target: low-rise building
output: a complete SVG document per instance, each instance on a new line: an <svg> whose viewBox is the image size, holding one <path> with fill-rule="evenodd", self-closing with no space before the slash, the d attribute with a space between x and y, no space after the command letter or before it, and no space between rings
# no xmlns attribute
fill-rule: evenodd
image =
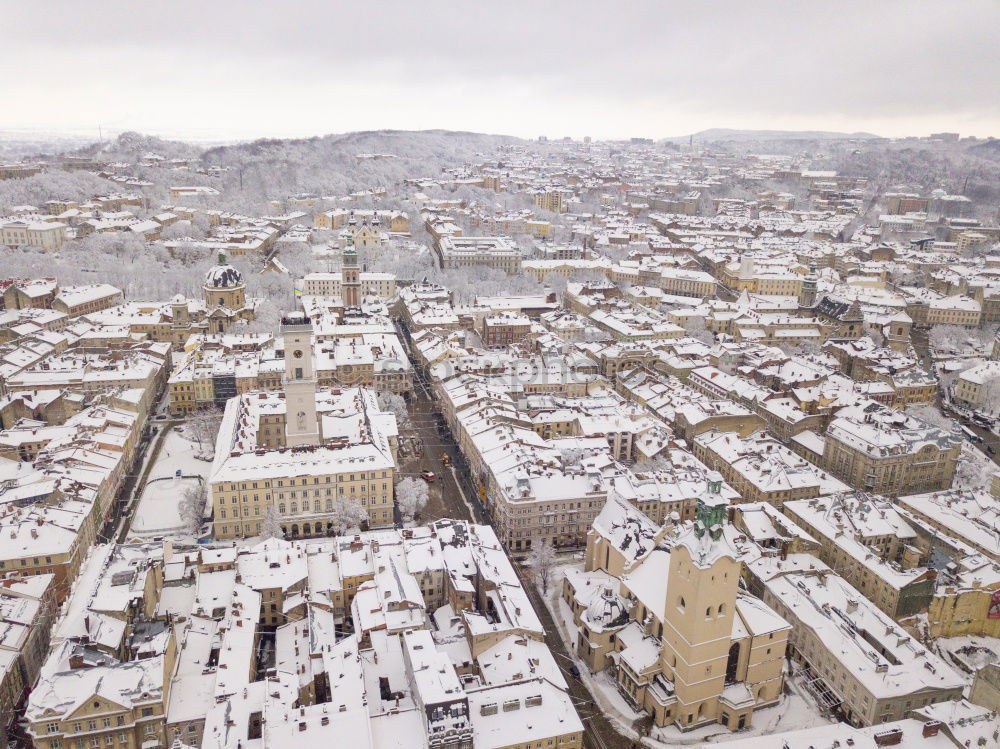
<svg viewBox="0 0 1000 749"><path fill-rule="evenodd" d="M526 315L507 312L484 317L482 327L482 344L488 347L503 346L524 342L532 327L531 321Z"/></svg>
<svg viewBox="0 0 1000 749"><path fill-rule="evenodd" d="M820 542L818 556L824 563L837 570L848 582L893 619L901 619L927 610L934 590L935 573L919 565L922 554L916 545L917 533L896 511L891 503L877 497L842 494L786 503L782 511Z"/></svg>
<svg viewBox="0 0 1000 749"><path fill-rule="evenodd" d="M95 284L85 286L61 287L52 304L52 308L64 313L70 317L77 317L84 314L95 312L112 307L122 302L122 290L108 284Z"/></svg>
<svg viewBox="0 0 1000 749"><path fill-rule="evenodd" d="M786 561L762 560L758 568L765 568L763 600L792 625L788 648L793 659L805 672L811 690L821 703L840 712L851 725L868 726L901 719L915 709L960 698L966 683L943 660L927 649L843 578L816 560L809 570L790 558Z"/></svg>
<svg viewBox="0 0 1000 749"><path fill-rule="evenodd" d="M1000 504L992 494L982 490L968 490L953 489L937 492L902 496L897 499L898 506L946 536L956 538L976 551L994 561L1000 563L1000 542L996 530L1000 517Z"/></svg>
<svg viewBox="0 0 1000 749"><path fill-rule="evenodd" d="M838 415L830 422L825 435L823 461L826 469L855 488L867 492L891 496L943 490L951 486L961 446L960 438L906 414L873 403L858 413Z"/></svg>
<svg viewBox="0 0 1000 749"><path fill-rule="evenodd" d="M848 490L846 485L793 452L776 440L761 432L742 438L736 433L711 430L698 435L693 442L693 454L709 467L720 472L730 486L738 492L743 502L767 502L779 508L787 501L824 496Z"/></svg>
<svg viewBox="0 0 1000 749"><path fill-rule="evenodd" d="M301 294L332 297L343 297L342 276L341 272L323 273L318 272L309 274L303 277L300 290ZM396 294L396 280L394 274L379 272L359 272L362 295L378 297L382 299L392 299Z"/></svg>
<svg viewBox="0 0 1000 749"><path fill-rule="evenodd" d="M522 254L516 244L509 237L464 237L444 235L435 244L442 268L446 269L481 265L511 274L518 273L521 267Z"/></svg>
<svg viewBox="0 0 1000 749"><path fill-rule="evenodd" d="M951 393L952 399L962 406L982 413L995 414L1000 410L1000 361L986 361L960 372L952 385Z"/></svg>
<svg viewBox="0 0 1000 749"><path fill-rule="evenodd" d="M21 247L36 247L49 251L58 250L67 239L67 225L58 222L44 221L29 221L17 219L9 221L0 222L0 244L10 248Z"/></svg>

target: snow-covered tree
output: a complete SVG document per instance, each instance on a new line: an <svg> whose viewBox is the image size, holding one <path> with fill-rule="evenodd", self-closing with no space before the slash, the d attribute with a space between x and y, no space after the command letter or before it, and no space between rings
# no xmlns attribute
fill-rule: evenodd
<svg viewBox="0 0 1000 749"><path fill-rule="evenodd" d="M952 387L959 374L975 365L974 362L966 361L961 361L958 366L950 367L946 370L942 368L939 374L939 386L942 392L945 393L946 397L950 397Z"/></svg>
<svg viewBox="0 0 1000 749"><path fill-rule="evenodd" d="M188 432L197 443L199 448L199 452L205 455L211 455L214 451L215 445L222 419L222 410L214 408L197 413L187 421Z"/></svg>
<svg viewBox="0 0 1000 749"><path fill-rule="evenodd" d="M990 483L992 475L997 469L996 464L981 451L966 442L963 446L957 465L953 481L953 487L964 489L983 489Z"/></svg>
<svg viewBox="0 0 1000 749"><path fill-rule="evenodd" d="M40 173L23 179L0 181L0 216L7 215L14 206L29 205L40 207L48 200L56 198L67 199L83 202L97 195L112 193L121 190L120 185L85 171L66 171L58 169L47 169Z"/></svg>
<svg viewBox="0 0 1000 749"><path fill-rule="evenodd" d="M586 453L584 450L577 448L565 448L560 450L560 456L563 466L567 468L579 466Z"/></svg>
<svg viewBox="0 0 1000 749"><path fill-rule="evenodd" d="M1000 375L994 375L986 379L983 384L983 401L982 410L986 413L992 415L1000 414Z"/></svg>
<svg viewBox="0 0 1000 749"><path fill-rule="evenodd" d="M429 499L429 492L426 483L411 477L407 477L400 481L395 488L395 499L401 515L408 522L412 521L425 507Z"/></svg>
<svg viewBox="0 0 1000 749"><path fill-rule="evenodd" d="M939 325L932 328L928 336L928 340L931 347L936 350L950 353L961 349L964 343L965 338L969 335L967 330L959 326L953 325Z"/></svg>
<svg viewBox="0 0 1000 749"><path fill-rule="evenodd" d="M267 506L261 527L261 531L260 535L262 539L279 538L284 538L284 533L277 511L273 503Z"/></svg>
<svg viewBox="0 0 1000 749"><path fill-rule="evenodd" d="M931 404L918 404L909 406L906 410L907 415L913 416L931 425L950 431L954 426L953 420L942 414L940 410Z"/></svg>
<svg viewBox="0 0 1000 749"><path fill-rule="evenodd" d="M881 330L877 326L869 325L864 326L864 332L874 343L878 347L884 346L885 340Z"/></svg>
<svg viewBox="0 0 1000 749"><path fill-rule="evenodd" d="M191 226L200 233L193 236L206 236L210 229L210 221L207 213L203 212L199 212L194 214L190 222Z"/></svg>
<svg viewBox="0 0 1000 749"><path fill-rule="evenodd" d="M279 329L282 311L270 298L263 298L257 307L255 313L254 320L246 324L244 327L235 329L236 332L260 333L277 334Z"/></svg>
<svg viewBox="0 0 1000 749"><path fill-rule="evenodd" d="M557 560L554 548L549 544L541 542L533 546L526 563L536 579L541 585L544 593L547 593L547 588L554 570L557 565Z"/></svg>
<svg viewBox="0 0 1000 749"><path fill-rule="evenodd" d="M611 340L610 334L595 326L588 325L581 334L581 342L599 342Z"/></svg>
<svg viewBox="0 0 1000 749"><path fill-rule="evenodd" d="M204 239L206 234L204 230L192 222L186 221L178 221L163 228L160 233L160 239L166 241L172 240L191 239L199 240Z"/></svg>
<svg viewBox="0 0 1000 749"><path fill-rule="evenodd" d="M204 487L200 484L188 486L183 492L178 508L179 516L188 532L193 535L197 534L202 524L206 502L206 493Z"/></svg>
<svg viewBox="0 0 1000 749"><path fill-rule="evenodd" d="M647 473L661 471L666 471L672 469L672 464L660 454L651 458L646 458L636 461L633 466L633 471L637 473Z"/></svg>
<svg viewBox="0 0 1000 749"><path fill-rule="evenodd" d="M707 329L704 318L696 315L692 315L687 317L684 328L689 336L709 345L714 343L714 335Z"/></svg>
<svg viewBox="0 0 1000 749"><path fill-rule="evenodd" d="M897 269L892 272L890 277L892 282L898 286L913 287L924 287L926 284L926 274L921 271L903 267Z"/></svg>
<svg viewBox="0 0 1000 749"><path fill-rule="evenodd" d="M349 531L363 525L368 519L368 512L357 501L339 497L334 503L333 510L330 520L335 535L344 535Z"/></svg>
<svg viewBox="0 0 1000 749"><path fill-rule="evenodd" d="M409 425L409 414L405 400L401 395L387 391L378 393L378 402L383 411L391 412L396 418L399 427L403 428Z"/></svg>

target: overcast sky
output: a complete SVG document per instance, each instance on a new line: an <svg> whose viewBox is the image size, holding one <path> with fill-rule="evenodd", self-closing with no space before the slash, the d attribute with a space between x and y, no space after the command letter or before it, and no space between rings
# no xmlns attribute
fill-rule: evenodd
<svg viewBox="0 0 1000 749"><path fill-rule="evenodd" d="M529 136L659 137L681 135L711 127L864 131L891 136L950 130L982 136L1000 134L1000 55L997 50L1000 4L997 0L875 0L687 2L664 0L607 2L547 0L398 1L289 0L263 3L252 0L142 1L0 0L0 130L39 129L85 135L131 130L196 139L287 137L381 128L446 128Z"/></svg>

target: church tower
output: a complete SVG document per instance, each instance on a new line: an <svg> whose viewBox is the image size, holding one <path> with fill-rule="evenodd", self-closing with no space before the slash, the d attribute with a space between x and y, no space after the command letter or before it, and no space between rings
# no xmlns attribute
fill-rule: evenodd
<svg viewBox="0 0 1000 749"><path fill-rule="evenodd" d="M207 272L203 288L205 305L210 310L217 307L232 311L238 311L246 308L246 285L242 275L236 268L226 262L225 253L220 251L218 255L218 263Z"/></svg>
<svg viewBox="0 0 1000 749"><path fill-rule="evenodd" d="M347 243L342 256L342 287L343 299L345 307L359 307L361 300L361 288L357 252L353 243L353 234L348 232Z"/></svg>
<svg viewBox="0 0 1000 749"><path fill-rule="evenodd" d="M286 446L315 445L320 443L319 425L316 408L316 390L317 384L314 372L311 323L303 312L289 312L282 318L281 331L284 343L285 371L283 380L286 408Z"/></svg>
<svg viewBox="0 0 1000 749"><path fill-rule="evenodd" d="M735 609L741 565L722 532L729 503L721 493L722 477L716 471L709 475L708 491L698 500L696 521L693 526L679 537L670 554L667 589L668 593L664 614L665 623L661 661L662 674L673 682L677 700L675 721L683 730L720 719L720 698L727 683Z"/></svg>
<svg viewBox="0 0 1000 749"><path fill-rule="evenodd" d="M815 305L816 301L818 280L817 276L815 263L811 263L809 270L802 283L799 299L799 306L802 308L811 308Z"/></svg>

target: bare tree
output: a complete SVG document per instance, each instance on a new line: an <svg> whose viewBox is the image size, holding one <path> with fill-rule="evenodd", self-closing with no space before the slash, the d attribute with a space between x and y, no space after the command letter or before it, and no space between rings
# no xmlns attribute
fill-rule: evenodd
<svg viewBox="0 0 1000 749"><path fill-rule="evenodd" d="M541 542L532 548L526 564L532 572L536 580L542 584L543 593L547 593L547 588L554 570L557 564L557 560L554 548L549 544Z"/></svg>
<svg viewBox="0 0 1000 749"><path fill-rule="evenodd" d="M396 418L398 426L401 428L408 426L410 422L409 415L405 399L401 395L390 392L380 392L378 395L378 401L382 410L393 414Z"/></svg>
<svg viewBox="0 0 1000 749"><path fill-rule="evenodd" d="M689 337L691 337L710 345L714 343L715 338L712 332L707 329L704 318L696 315L687 316L684 327Z"/></svg>
<svg viewBox="0 0 1000 749"><path fill-rule="evenodd" d="M222 411L214 408L194 414L187 422L189 434L198 444L200 453L213 454L222 419Z"/></svg>
<svg viewBox="0 0 1000 749"><path fill-rule="evenodd" d="M983 489L988 485L997 467L986 455L979 450L966 443L963 447L954 476L953 487L964 489Z"/></svg>
<svg viewBox="0 0 1000 749"><path fill-rule="evenodd" d="M633 466L633 471L637 473L645 473L663 471L669 471L673 466L662 454L638 460Z"/></svg>
<svg viewBox="0 0 1000 749"><path fill-rule="evenodd" d="M963 345L964 339L968 336L968 332L964 328L954 325L938 325L933 328L928 335L928 340L931 347L936 350L951 353L957 353Z"/></svg>
<svg viewBox="0 0 1000 749"><path fill-rule="evenodd" d="M928 424L950 431L954 426L953 420L942 414L940 410L931 404L917 404L906 407L906 414L914 417Z"/></svg>
<svg viewBox="0 0 1000 749"><path fill-rule="evenodd" d="M250 333L261 333L276 334L278 330L281 317L281 311L275 303L269 298L263 298L256 307L253 321L246 323L242 331ZM241 331L238 327L237 332Z"/></svg>
<svg viewBox="0 0 1000 749"><path fill-rule="evenodd" d="M864 330L865 334L874 342L877 347L881 347L885 345L885 340L884 336L877 326L871 325L865 325Z"/></svg>
<svg viewBox="0 0 1000 749"><path fill-rule="evenodd" d="M560 457L564 468L576 467L580 465L582 460L587 455L584 450L577 448L565 448L560 450Z"/></svg>
<svg viewBox="0 0 1000 749"><path fill-rule="evenodd" d="M333 513L330 519L332 529L336 535L343 535L354 528L358 528L368 520L368 512L357 501L343 498L338 498L334 503Z"/></svg>
<svg viewBox="0 0 1000 749"><path fill-rule="evenodd" d="M284 538L284 533L277 511L274 504L270 504L266 509L262 523L260 536L264 539L277 538Z"/></svg>
<svg viewBox="0 0 1000 749"><path fill-rule="evenodd" d="M429 499L429 493L426 483L413 478L405 478L396 485L395 492L396 503L404 520L410 522L423 510Z"/></svg>
<svg viewBox="0 0 1000 749"><path fill-rule="evenodd" d="M200 483L196 485L190 485L184 490L178 507L179 515L187 531L193 535L197 534L203 521L206 502L206 495L204 487Z"/></svg>

